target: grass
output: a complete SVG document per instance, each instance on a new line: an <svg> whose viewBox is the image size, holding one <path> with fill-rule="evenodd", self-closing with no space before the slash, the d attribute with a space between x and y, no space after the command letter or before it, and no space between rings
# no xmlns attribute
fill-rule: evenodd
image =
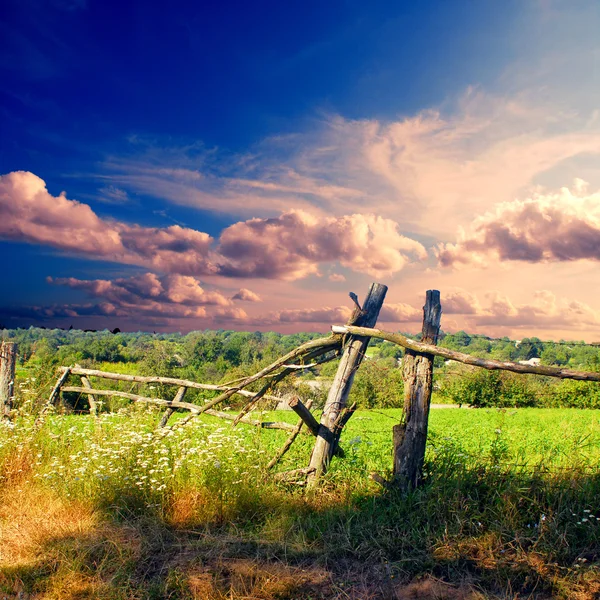
<svg viewBox="0 0 600 600"><path fill-rule="evenodd" d="M13 424L0 424L0 597L43 598L204 598L208 599L427 598L555 598L591 600L600 595L600 476L600 418L596 411L558 409L478 410L432 410L424 487L406 496L383 490L366 477L372 469L385 475L391 463L391 426L399 417L399 410L358 411L350 421L342 441L347 458L335 461L319 494L292 485L276 484L264 467L288 434L237 427L207 416L167 433L156 433L157 412L139 406L94 420L87 416L51 415L36 432L31 417L22 416ZM307 464L312 438L302 435L277 469L284 470ZM295 414L284 411L276 419L296 422Z"/></svg>

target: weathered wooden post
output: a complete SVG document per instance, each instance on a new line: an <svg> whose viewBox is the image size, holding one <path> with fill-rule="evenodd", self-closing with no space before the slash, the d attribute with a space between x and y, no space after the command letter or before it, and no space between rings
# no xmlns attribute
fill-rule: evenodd
<svg viewBox="0 0 600 600"><path fill-rule="evenodd" d="M167 425L168 421L175 411L175 409L169 406L165 411L159 423L159 428L163 428ZM182 402L186 393L187 387L181 386L178 390L174 399L175 402Z"/></svg>
<svg viewBox="0 0 600 600"><path fill-rule="evenodd" d="M13 405L14 387L16 360L17 354L17 343L2 341L0 344L0 418L8 418Z"/></svg>
<svg viewBox="0 0 600 600"><path fill-rule="evenodd" d="M88 394L89 411L92 416L98 416L98 412L97 408L98 402L96 396L92 394ZM83 387L89 389L93 389L90 381L87 377L82 375L81 379Z"/></svg>
<svg viewBox="0 0 600 600"><path fill-rule="evenodd" d="M403 489L416 488L420 482L425 453L432 388L434 355L418 353L406 348L403 360L404 397L404 410L401 424L393 427L394 463L394 478ZM440 294L438 290L428 290L426 294L422 332L422 342L436 345L440 327L441 311Z"/></svg>
<svg viewBox="0 0 600 600"><path fill-rule="evenodd" d="M346 341L345 348L322 414L318 435L315 442L309 466L310 471L308 477L309 485L314 486L320 477L327 469L338 444L341 431L339 418L342 412L346 408L348 396L353 382L354 376L363 358L370 339L369 337L364 337L349 335ZM362 308L358 307L347 324L366 327L371 327L375 325L387 291L387 286L381 284L373 283Z"/></svg>

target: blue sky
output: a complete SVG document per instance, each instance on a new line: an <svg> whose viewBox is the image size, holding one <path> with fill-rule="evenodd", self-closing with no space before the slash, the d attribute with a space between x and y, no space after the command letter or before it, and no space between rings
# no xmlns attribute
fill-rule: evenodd
<svg viewBox="0 0 600 600"><path fill-rule="evenodd" d="M374 279L390 285L385 322L395 329L417 329L424 290L437 286L446 300L444 327L517 334L540 330L549 336L594 337L600 321L589 276L600 257L599 167L600 137L598 120L600 7L596 2L547 0L514 1L176 3L82 0L7 0L0 9L0 222L0 261L10 264L11 291L0 300L0 322L8 326L37 324L177 330L211 327L288 330L323 329L348 313L347 291L362 293Z"/></svg>

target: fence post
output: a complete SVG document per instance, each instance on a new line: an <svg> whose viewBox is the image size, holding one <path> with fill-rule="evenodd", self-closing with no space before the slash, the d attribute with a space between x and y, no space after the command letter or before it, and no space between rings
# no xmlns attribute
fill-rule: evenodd
<svg viewBox="0 0 600 600"><path fill-rule="evenodd" d="M8 418L13 405L14 386L17 351L17 343L2 341L0 344L0 418Z"/></svg>
<svg viewBox="0 0 600 600"><path fill-rule="evenodd" d="M404 398L404 408L402 422L393 428L394 463L394 478L403 489L417 488L421 479L426 445L433 376L433 355L419 353L406 349L403 360ZM440 292L436 290L427 290L422 331L422 342L436 345L440 327L441 311Z"/></svg>
<svg viewBox="0 0 600 600"><path fill-rule="evenodd" d="M98 402L96 397L92 394L88 394L89 411L92 416L98 416ZM81 379L83 387L90 389L93 389L90 381L87 377L82 375Z"/></svg>
<svg viewBox="0 0 600 600"><path fill-rule="evenodd" d="M349 335L346 342L344 351L327 399L322 415L319 430L312 453L309 467L311 471L308 478L309 484L314 486L322 474L326 472L331 459L336 449L341 431L339 427L334 428L341 412L345 408L356 370L358 369L370 340L370 337L364 337ZM348 324L367 327L371 327L375 325L387 291L387 286L381 284L373 283L362 308L355 311Z"/></svg>

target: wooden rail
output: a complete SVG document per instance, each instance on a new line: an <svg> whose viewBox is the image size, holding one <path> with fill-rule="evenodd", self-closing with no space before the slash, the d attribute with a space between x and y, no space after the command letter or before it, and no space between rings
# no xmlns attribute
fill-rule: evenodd
<svg viewBox="0 0 600 600"><path fill-rule="evenodd" d="M413 340L401 334L386 332L378 329L343 325L345 326L332 326L333 333L346 333L377 338L392 342L414 352L433 355L489 370L504 370L524 374L534 374L564 379L569 379L600 382L600 373L579 371L557 367L545 366L524 365L508 361L500 361L475 357L464 353Z"/></svg>
<svg viewBox="0 0 600 600"><path fill-rule="evenodd" d="M168 377L132 375L106 372L98 370L76 367L60 367L60 371L69 373L74 375L93 376L111 380L115 380L136 383L158 383L196 389L214 391L233 391L233 393L250 398L254 398L256 394L247 390L239 389L229 386L214 384L205 384L192 381ZM281 399L274 396L264 395L265 399L278 401Z"/></svg>

